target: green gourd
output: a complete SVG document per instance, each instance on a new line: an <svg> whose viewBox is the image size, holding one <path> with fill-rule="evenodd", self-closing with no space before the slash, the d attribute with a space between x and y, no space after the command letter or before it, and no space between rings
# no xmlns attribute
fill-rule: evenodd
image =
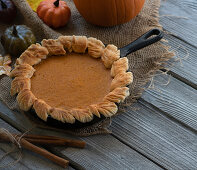
<svg viewBox="0 0 197 170"><path fill-rule="evenodd" d="M36 39L31 29L24 25L19 25L15 26L15 25L6 29L6 30L2 36L1 37L1 42L3 46L7 53L8 53L13 56L18 56L23 52L32 44L36 43Z"/></svg>

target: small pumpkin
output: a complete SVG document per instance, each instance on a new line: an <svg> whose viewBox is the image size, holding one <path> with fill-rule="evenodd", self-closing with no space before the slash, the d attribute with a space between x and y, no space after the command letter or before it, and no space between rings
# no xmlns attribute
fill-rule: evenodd
<svg viewBox="0 0 197 170"><path fill-rule="evenodd" d="M78 10L83 17L84 17L87 22L97 25L102 26L112 26L121 24L125 23L129 21L137 15L141 10L144 4L145 0L74 0L75 5Z"/></svg>
<svg viewBox="0 0 197 170"><path fill-rule="evenodd" d="M55 0L43 0L39 5L37 9L37 13L40 18L49 26L55 28L61 27L66 25L68 22L70 18L71 14L70 8L67 5L65 1Z"/></svg>
<svg viewBox="0 0 197 170"><path fill-rule="evenodd" d="M17 10L16 11L16 6L14 4L11 0L0 0L0 21L2 21L6 23L9 23L13 21L16 16Z"/></svg>
<svg viewBox="0 0 197 170"><path fill-rule="evenodd" d="M24 51L32 44L36 43L36 39L30 28L24 25L19 25L15 26L15 25L6 29L6 30L4 33L1 37L1 42L3 46L7 53L8 53L14 56L18 56L19 55Z"/></svg>

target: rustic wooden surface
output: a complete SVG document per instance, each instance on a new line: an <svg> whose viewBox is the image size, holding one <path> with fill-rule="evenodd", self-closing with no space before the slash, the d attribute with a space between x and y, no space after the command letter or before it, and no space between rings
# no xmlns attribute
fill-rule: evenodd
<svg viewBox="0 0 197 170"><path fill-rule="evenodd" d="M22 150L22 159L17 163L13 165L15 166L9 166L1 169L7 169L14 170L18 169L23 170L29 169L27 170L36 169L42 170L46 169L49 170L58 169L60 170L65 168L58 167L60 166L54 164L46 159L32 152L26 150ZM8 156L4 159L2 160L0 166L6 165L12 163L17 160L19 156L19 152L18 152L14 154L13 153ZM2 156L6 153L10 151L14 146L11 144L1 143L0 146L0 155ZM1 119L0 120L0 128L4 128L14 133L21 133ZM68 170L72 170L74 168L68 167Z"/></svg>
<svg viewBox="0 0 197 170"><path fill-rule="evenodd" d="M86 149L66 148L62 147L46 148L56 154L70 160L70 169L126 169L197 169L197 73L197 0L162 0L160 11L160 22L163 26L166 32L165 39L168 40L172 50L176 50L176 62L170 61L168 74L160 74L153 79L154 85L145 90L141 98L137 103L125 110L124 114L114 118L111 126L112 134L108 135L99 135L88 137L75 137L60 133L41 129L35 129L33 133L61 136L84 140L88 143ZM0 103L0 127L5 127L13 132L19 131L23 132L32 126L30 122L23 117L20 113L10 111L3 103ZM8 169L61 169L60 167L37 155L24 150L22 160L13 167L5 168ZM11 148L6 144L0 144L0 156ZM11 155L4 160L7 162L15 160L17 155Z"/></svg>

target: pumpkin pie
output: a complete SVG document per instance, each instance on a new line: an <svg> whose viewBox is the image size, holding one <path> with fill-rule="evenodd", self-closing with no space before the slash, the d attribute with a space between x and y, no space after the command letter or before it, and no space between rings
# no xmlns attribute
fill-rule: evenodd
<svg viewBox="0 0 197 170"><path fill-rule="evenodd" d="M106 46L99 40L95 38L88 38L84 36L61 36L57 39L47 39L42 40L41 44L33 44L16 60L15 67L11 72L9 76L13 78L11 86L11 95L17 95L17 101L21 110L26 111L33 109L39 118L45 121L50 117L63 123L73 124L77 121L84 123L91 122L95 117L99 118L104 117L110 117L116 114L118 109L117 104L124 101L127 96L129 96L129 89L127 86L132 83L133 79L132 73L128 72L128 59L125 57L120 59L120 52L116 46L110 44Z"/></svg>

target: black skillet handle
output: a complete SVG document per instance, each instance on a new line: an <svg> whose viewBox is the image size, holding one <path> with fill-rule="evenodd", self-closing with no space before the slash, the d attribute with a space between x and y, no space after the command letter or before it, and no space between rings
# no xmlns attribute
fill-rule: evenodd
<svg viewBox="0 0 197 170"><path fill-rule="evenodd" d="M137 39L133 42L121 48L120 49L120 56L123 57L124 57L130 54L131 53L141 49L154 43L162 39L163 37L163 32L161 30L157 29L153 29L149 31ZM152 36L154 37L151 37Z"/></svg>

